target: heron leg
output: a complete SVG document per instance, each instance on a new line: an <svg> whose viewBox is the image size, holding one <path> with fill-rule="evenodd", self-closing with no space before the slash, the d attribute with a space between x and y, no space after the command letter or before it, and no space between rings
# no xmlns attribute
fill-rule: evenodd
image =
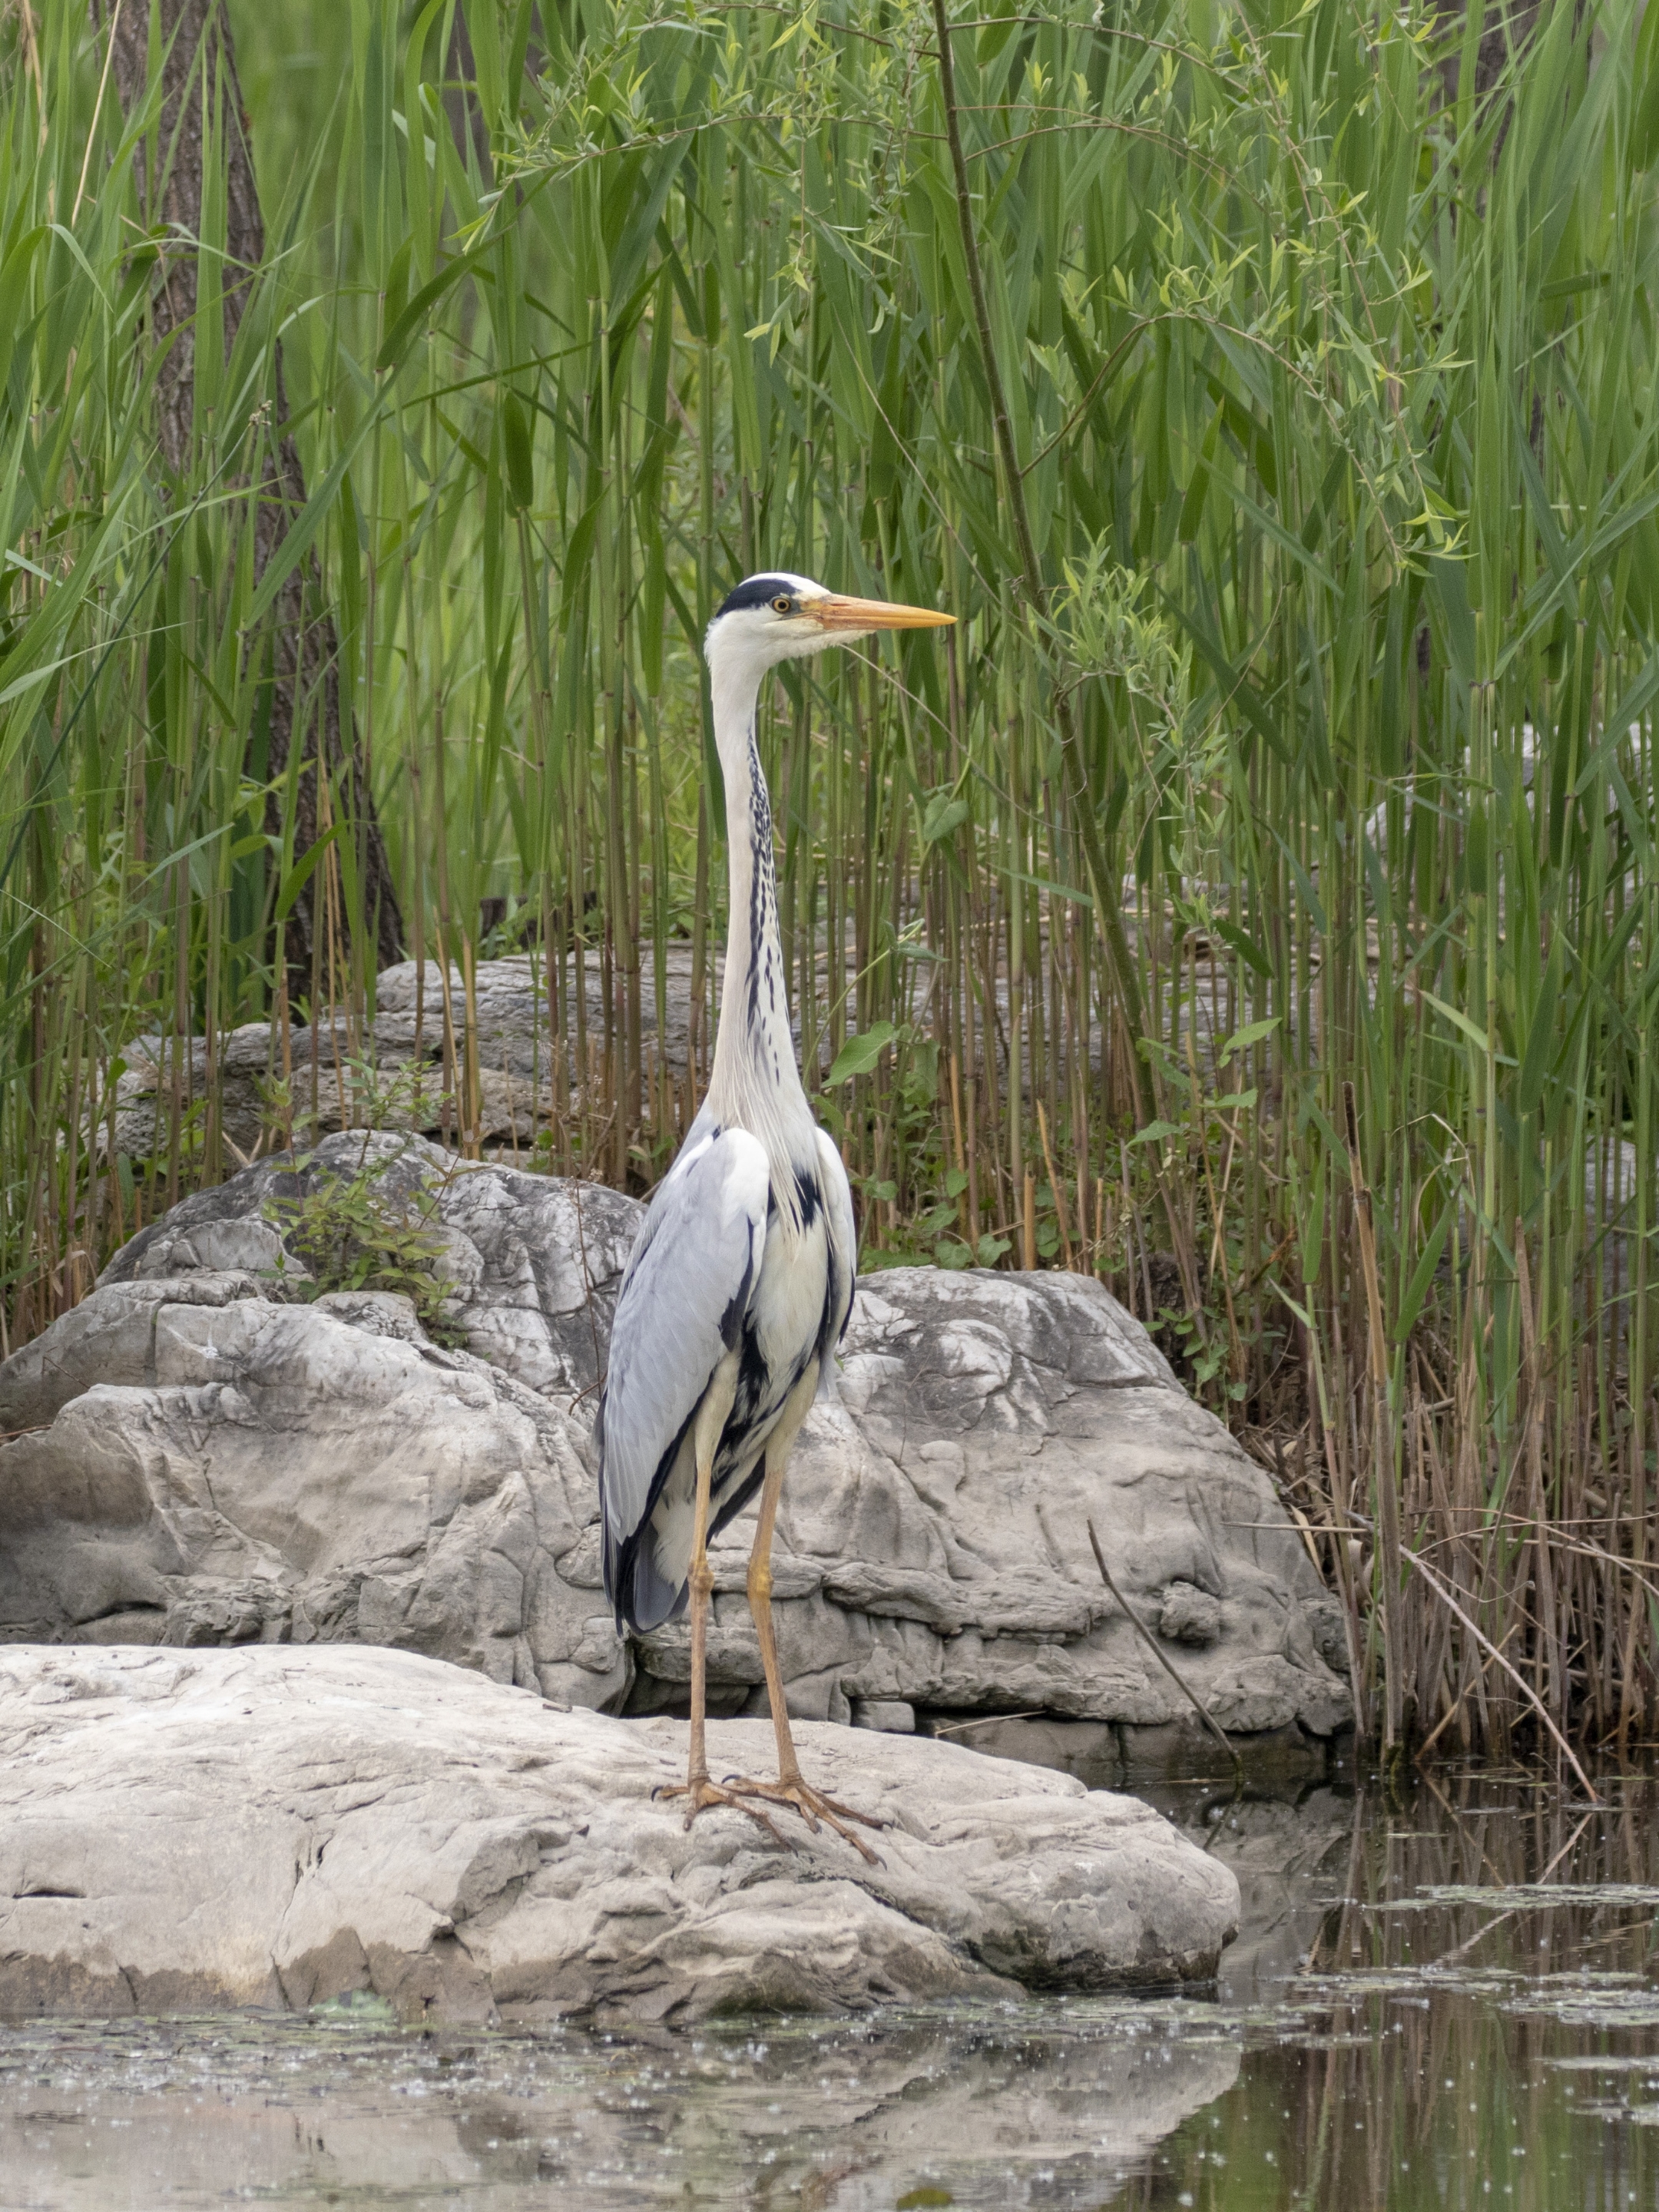
<svg viewBox="0 0 1659 2212"><path fill-rule="evenodd" d="M693 1783L708 1779L705 1744L707 1622L714 1582L708 1559L707 1535L712 1482L712 1459L700 1456L696 1485L693 1553L690 1575L691 1698L689 1779Z"/></svg>
<svg viewBox="0 0 1659 2212"><path fill-rule="evenodd" d="M812 1788L801 1774L790 1728L771 1609L771 1557L775 1521L793 1425L781 1443L769 1446L765 1474L747 1578L747 1595L758 1638L778 1752L779 1778L775 1785L740 1779L730 1781L729 1786L740 1796L794 1807L815 1833L823 1821L848 1842L872 1865L883 1863L877 1854L845 1824L850 1820L877 1829L890 1825L886 1820L859 1812Z"/></svg>
<svg viewBox="0 0 1659 2212"><path fill-rule="evenodd" d="M765 1811L746 1802L727 1787L709 1781L705 1744L707 1623L714 1579L708 1559L707 1546L714 1453L712 1443L707 1452L698 1450L695 1504L693 1555L689 1580L690 1644L691 1700L688 1774L686 1784L665 1786L658 1794L666 1797L686 1796L689 1801L684 1826L689 1830L700 1812L726 1804L744 1813L787 1848L791 1848Z"/></svg>

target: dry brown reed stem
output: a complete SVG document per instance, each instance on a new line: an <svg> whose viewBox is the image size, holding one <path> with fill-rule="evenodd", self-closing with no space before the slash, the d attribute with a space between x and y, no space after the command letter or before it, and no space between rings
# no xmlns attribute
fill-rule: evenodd
<svg viewBox="0 0 1659 2212"><path fill-rule="evenodd" d="M1545 1729L1571 1765L1591 1802L1599 1805L1601 1802L1572 1750L1533 1688L1474 1622L1431 1568L1408 1547L1401 1547L1401 1555L1429 1583L1435 1594L1475 1639L1487 1656L1509 1676L1535 1713Z"/></svg>

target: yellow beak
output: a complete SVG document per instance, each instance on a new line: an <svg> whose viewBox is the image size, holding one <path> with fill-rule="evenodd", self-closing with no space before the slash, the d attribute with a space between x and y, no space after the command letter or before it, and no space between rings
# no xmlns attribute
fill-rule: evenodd
<svg viewBox="0 0 1659 2212"><path fill-rule="evenodd" d="M811 614L824 629L859 631L947 626L955 623L956 617L941 611L899 604L831 594L802 610Z"/></svg>

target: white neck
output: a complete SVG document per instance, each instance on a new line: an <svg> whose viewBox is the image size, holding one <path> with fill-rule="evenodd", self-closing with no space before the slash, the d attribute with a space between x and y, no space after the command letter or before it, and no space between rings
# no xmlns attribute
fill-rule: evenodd
<svg viewBox="0 0 1659 2212"><path fill-rule="evenodd" d="M775 1186L784 1182L788 1164L810 1164L815 1158L815 1126L800 1080L790 1024L787 978L779 929L771 811L756 739L756 708L764 666L745 653L713 654L710 675L715 738L724 779L728 853L728 935L708 1107L724 1126L744 1127L764 1143L773 1160Z"/></svg>

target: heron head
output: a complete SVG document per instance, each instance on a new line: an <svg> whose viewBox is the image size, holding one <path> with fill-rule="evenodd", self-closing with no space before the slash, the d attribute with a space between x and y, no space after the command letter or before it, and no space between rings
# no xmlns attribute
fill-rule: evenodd
<svg viewBox="0 0 1659 2212"><path fill-rule="evenodd" d="M720 606L706 633L705 654L712 665L716 656L738 655L762 670L783 660L811 655L829 647L880 630L950 625L956 618L950 614L909 605L836 594L811 579L781 572L752 576L736 586Z"/></svg>

